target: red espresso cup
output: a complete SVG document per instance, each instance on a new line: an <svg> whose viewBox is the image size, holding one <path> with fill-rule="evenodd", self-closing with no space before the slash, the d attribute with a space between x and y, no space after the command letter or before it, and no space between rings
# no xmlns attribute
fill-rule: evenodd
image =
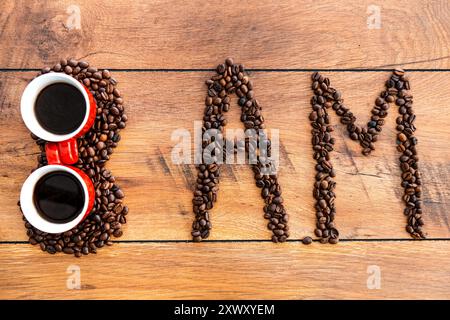
<svg viewBox="0 0 450 320"><path fill-rule="evenodd" d="M22 186L20 197L20 203L22 211L28 222L36 228L44 232L51 233L62 233L72 229L84 220L89 214L93 206L95 198L95 191L91 180L84 172L77 168L58 164L59 165L47 165L39 168L30 174ZM78 198L82 199L78 205L80 209L78 213L72 217L69 221L57 222L46 217L38 208L36 201L36 195L35 188L45 177L52 173L60 173L62 172L68 174L74 178L79 185L81 194ZM66 198L62 201L68 201ZM51 193L50 189L47 193Z"/></svg>
<svg viewBox="0 0 450 320"><path fill-rule="evenodd" d="M92 209L95 198L95 191L91 179L80 169L70 166L78 161L78 148L77 139L89 131L94 123L96 115L96 106L95 99L87 88L71 76L60 73L47 73L36 78L29 83L22 94L21 103L21 113L24 123L32 133L42 139L47 141L45 149L48 165L37 169L27 178L22 187L20 198L21 209L28 222L41 231L49 233L61 233L70 230L84 220ZM48 87L55 84L62 84L69 85L78 90L82 95L85 103L84 114L81 124L71 132L62 134L54 133L47 129L40 123L36 114L36 102L41 92ZM69 221L63 223L51 221L42 215L36 205L35 187L45 175L57 171L61 171L72 176L81 186L83 203L77 204L83 209Z"/></svg>

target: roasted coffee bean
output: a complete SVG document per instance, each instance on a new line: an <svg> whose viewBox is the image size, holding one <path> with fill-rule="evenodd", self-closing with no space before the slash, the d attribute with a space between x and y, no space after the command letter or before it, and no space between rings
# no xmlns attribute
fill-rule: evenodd
<svg viewBox="0 0 450 320"><path fill-rule="evenodd" d="M308 245L312 243L312 238L310 237L306 237L302 239L302 243L306 245Z"/></svg>
<svg viewBox="0 0 450 320"><path fill-rule="evenodd" d="M111 237L120 237L123 233L122 226L126 221L125 217L128 213L128 207L123 205L124 192L115 184L115 179L109 170L104 168L106 162L120 139L119 131L126 127L125 123L128 119L124 112L123 101L119 91L116 87L117 83L108 70L99 71L89 66L89 62L72 59L64 59L51 68L44 68L41 73L45 73L51 70L55 72L65 72L84 84L90 90L97 102L97 116L91 130L78 140L80 159L75 166L87 173L92 180L96 189L96 197L94 206L89 216L80 224L71 230L62 234L55 235L45 234L31 226L23 216L30 244L39 244L41 250L53 254L57 252L62 252L79 257L83 254L96 253L98 247L112 244ZM31 135L40 149L41 154L38 158L38 168L48 164L45 155L45 141L35 136Z"/></svg>
<svg viewBox="0 0 450 320"><path fill-rule="evenodd" d="M204 129L218 129L222 134L226 124L225 113L229 110L230 100L229 94L236 93L238 100L238 104L241 108L241 121L246 129L264 129L265 125L260 106L255 97L253 84L245 73L242 65L234 64L233 59L227 58L224 63L217 66L215 75L205 82L207 89L203 121ZM255 164L251 165L255 176L256 184L261 190L261 196L266 204L264 208L264 218L269 219L268 229L272 231L272 241L277 242L285 242L289 235L287 223L288 217L283 204L281 189L276 175L263 175L262 170L265 165L272 166L271 162L266 164L261 160L266 159L268 155L260 153ZM192 233L193 241L197 242L209 236L211 225L208 211L212 209L217 199L218 187L220 172L220 164L197 165L197 184L194 191L193 210L195 217L192 227ZM241 150L252 151L259 147L246 142ZM203 148L213 142L212 137L203 141ZM266 143L270 146L270 139Z"/></svg>
<svg viewBox="0 0 450 320"><path fill-rule="evenodd" d="M336 94L337 90L332 87L329 79L316 72L312 74L312 88L314 95L311 100L312 110L309 117L312 128L313 157L317 161L316 168L317 173L313 191L313 195L316 200L317 220L317 228L314 234L320 238L320 243L338 243L339 234L334 224L336 209L334 205L335 193L334 194L335 183L332 179L336 175L329 159L333 146L331 135L332 129L329 122L328 108L332 107L340 118L342 123L346 124L349 135L352 140L358 140L362 148L363 155L367 156L375 149L374 145L385 122L382 118L386 117L389 104L395 101L400 115L396 120L398 133L397 138L397 148L403 155L399 158L402 172L402 185L404 189L404 195L403 199L406 205L405 213L408 223L406 230L415 238L424 238L425 234L422 230L423 220L412 219L421 207L421 180L415 177L420 174L417 163L418 159L415 147L417 140L413 135L415 129L414 124L415 116L412 109L412 96L406 91L410 89L409 81L405 78L403 69L396 69L386 83L386 89L376 98L375 105L372 110L372 116L366 127L360 127L355 124L356 118L349 109L343 106L342 94Z"/></svg>
<svg viewBox="0 0 450 320"><path fill-rule="evenodd" d="M116 196L119 200L120 199L124 198L124 194L122 190L120 189L119 189L114 192L115 198ZM111 202L115 202L113 201L115 200L111 201Z"/></svg>
<svg viewBox="0 0 450 320"><path fill-rule="evenodd" d="M96 144L96 146L97 150L101 150L105 148L106 146L106 144L104 142L100 141Z"/></svg>
<svg viewBox="0 0 450 320"><path fill-rule="evenodd" d="M339 238L329 238L328 242L331 244L337 244L339 242Z"/></svg>

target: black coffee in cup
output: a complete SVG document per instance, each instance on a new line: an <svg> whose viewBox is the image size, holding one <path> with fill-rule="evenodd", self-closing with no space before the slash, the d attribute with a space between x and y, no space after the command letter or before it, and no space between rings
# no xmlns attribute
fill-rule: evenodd
<svg viewBox="0 0 450 320"><path fill-rule="evenodd" d="M40 125L46 130L54 134L62 135L72 133L81 126L86 114L86 104L84 96L79 89L69 84L60 82L52 84L44 88L39 94L35 103L35 115Z"/></svg>
<svg viewBox="0 0 450 320"><path fill-rule="evenodd" d="M43 176L36 184L33 195L33 199L36 207L40 215L45 219L51 222L58 223L65 223L73 220L80 214L83 208L85 200L83 188L78 179L70 173L63 171L53 171Z"/></svg>

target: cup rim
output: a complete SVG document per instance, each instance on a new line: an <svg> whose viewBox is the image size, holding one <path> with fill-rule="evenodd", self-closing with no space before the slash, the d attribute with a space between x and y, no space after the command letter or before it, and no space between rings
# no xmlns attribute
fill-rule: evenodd
<svg viewBox="0 0 450 320"><path fill-rule="evenodd" d="M27 128L38 137L47 141L56 142L64 141L76 137L85 126L89 118L91 105L88 94L85 87L76 79L63 73L50 72L39 76L32 80L26 87L21 98L21 105L20 109L22 118ZM82 94L85 100L86 108L86 112L83 121L77 129L70 133L61 135L52 133L41 126L36 117L34 109L35 102L40 92L46 87L52 84L61 82L69 84L77 88Z"/></svg>
<svg viewBox="0 0 450 320"><path fill-rule="evenodd" d="M37 169L30 174L22 186L20 197L20 204L22 212L29 223L41 231L49 233L63 233L73 228L81 222L86 215L89 203L89 194L87 185L80 175L70 167L62 165L47 165ZM83 208L75 219L65 223L56 223L48 221L41 216L35 206L33 196L35 187L40 178L41 178L48 173L56 171L63 171L71 173L81 183L85 197Z"/></svg>

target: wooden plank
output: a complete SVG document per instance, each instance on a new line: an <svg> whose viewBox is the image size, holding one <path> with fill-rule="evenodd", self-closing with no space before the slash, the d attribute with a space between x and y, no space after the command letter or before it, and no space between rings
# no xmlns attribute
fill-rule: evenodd
<svg viewBox="0 0 450 320"><path fill-rule="evenodd" d="M315 243L308 247L295 243L277 245L269 243L139 244L117 244L104 250L97 256L89 256L78 259L68 256L55 257L42 253L28 245L0 245L0 298L15 299L170 299L301 299L305 298L340 299L450 299L450 289L446 280L450 272L449 241L407 241L403 242L360 242L342 243L338 246L322 245ZM67 282L73 283L73 270L79 266L81 289L68 289ZM374 271L379 271L380 289L369 289L367 283L373 288Z"/></svg>
<svg viewBox="0 0 450 320"><path fill-rule="evenodd" d="M205 90L203 82L211 74L207 72L170 73L152 72L116 72L120 90L124 95L130 120L119 146L108 165L124 190L130 210L129 221L125 229L124 239L190 239L192 189L196 173L193 165L174 165L171 160L172 147L178 142L169 140L174 129L185 128L193 133L193 122L202 118ZM358 144L346 138L345 128L338 123L335 114L332 120L335 124L336 150L331 157L337 171L337 225L343 238L409 238L406 234L397 153L395 149L394 109L393 107L375 151L369 158L361 156ZM281 152L280 179L286 206L289 213L292 238L299 238L314 233L314 215L312 188L315 164L312 158L309 121L310 73L296 72L282 73L253 72L256 96L261 101L268 128L280 130ZM445 97L450 96L450 81L446 73L419 72L410 74L417 118L420 160L424 183L424 207L426 230L430 237L450 237L448 217L449 206L450 150L446 147L449 134L450 113L443 112ZM20 119L19 104L21 92L34 73L28 72L0 73L1 118L0 171L0 241L27 240L16 204L21 185L35 163L35 147ZM271 235L262 216L263 204L249 168L245 165L235 165L224 168L217 206L211 211L213 227L211 239L268 239ZM390 73L384 72L328 72L335 87L342 91L346 102L356 115L360 124L366 123L374 100ZM229 128L242 128L239 118L238 107L233 98L232 110L228 114Z"/></svg>
<svg viewBox="0 0 450 320"><path fill-rule="evenodd" d="M55 63L62 56L86 57L98 67L121 68L210 68L224 58L230 55L252 68L376 68L400 64L412 68L450 68L450 49L447 44L450 36L450 10L448 1L390 0L376 5L370 0L358 1L344 0L304 1L292 0L280 2L269 0L262 0L257 3L233 0L221 5L200 0L184 1L180 0L134 1L131 6L128 0L100 1L78 0L75 7L73 1L4 0L0 5L0 68L36 68ZM380 28L370 28L375 10L372 5L379 6L381 23ZM80 28L77 28L76 12L80 12Z"/></svg>

